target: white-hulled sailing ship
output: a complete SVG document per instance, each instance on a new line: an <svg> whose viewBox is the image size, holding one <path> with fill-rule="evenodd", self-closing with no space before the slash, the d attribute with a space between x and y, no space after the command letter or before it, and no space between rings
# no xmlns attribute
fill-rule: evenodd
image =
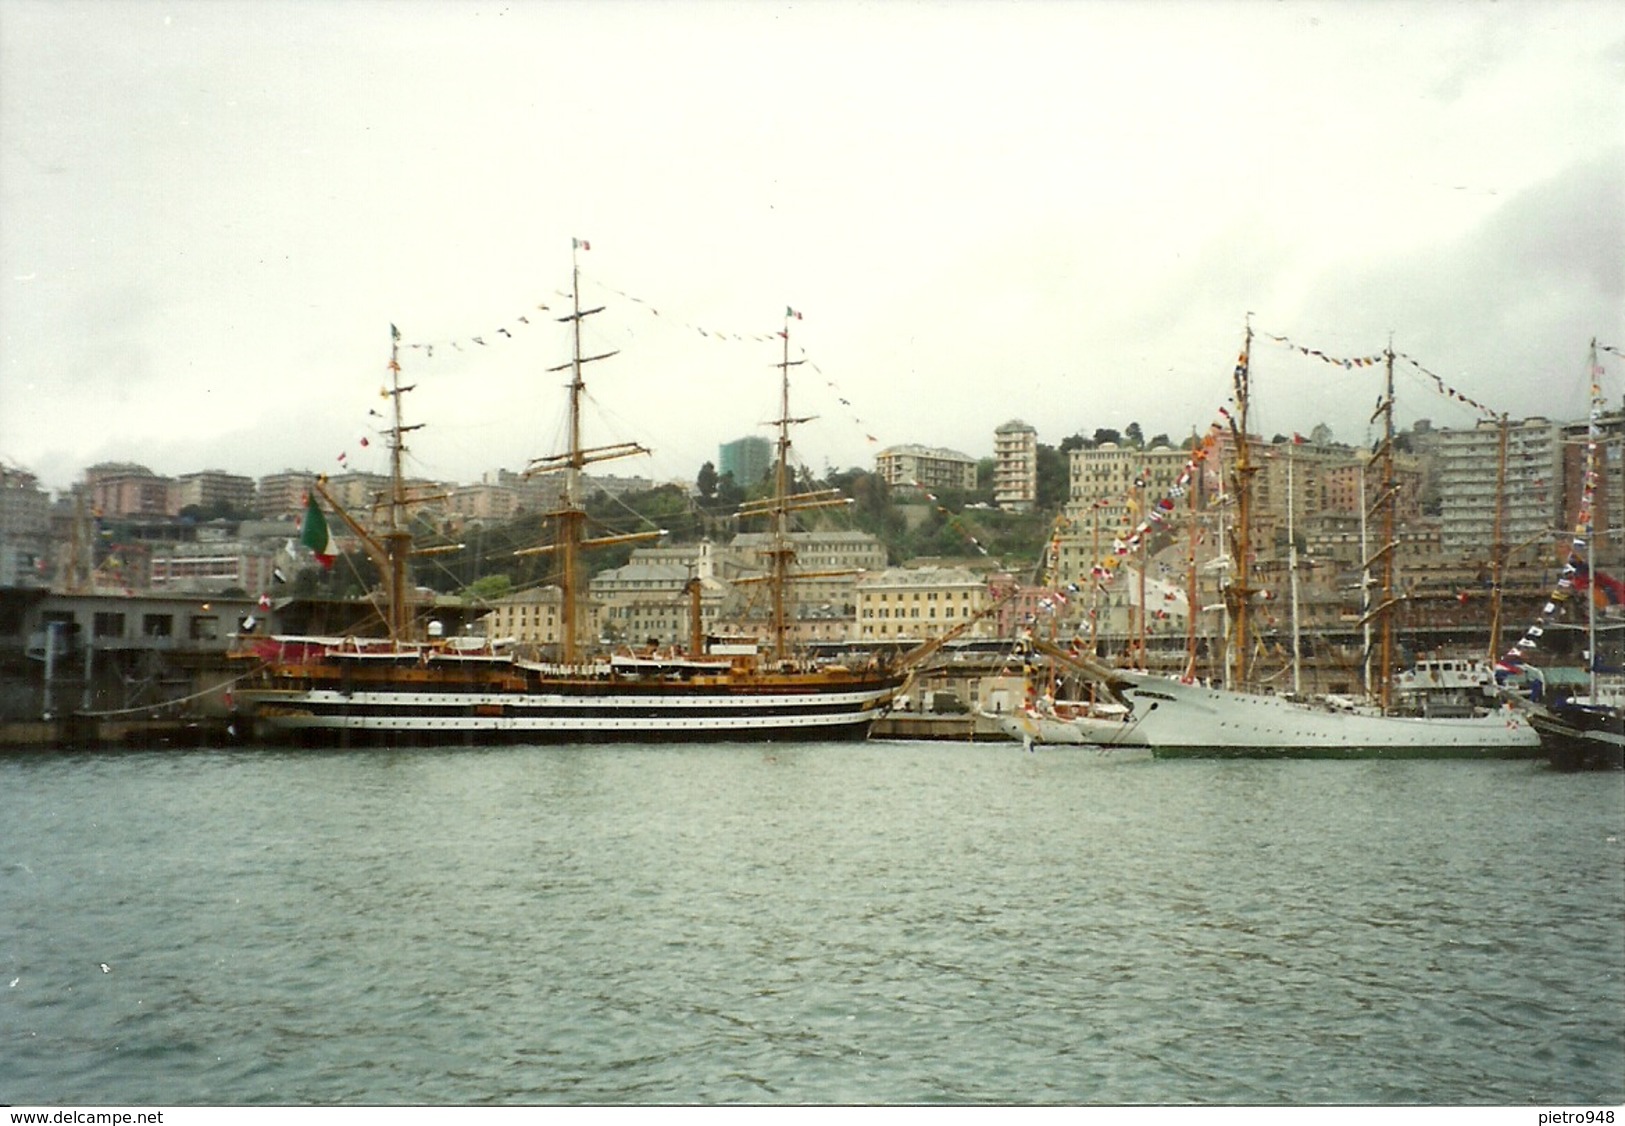
<svg viewBox="0 0 1625 1126"><path fill-rule="evenodd" d="M1202 684L1190 672L1179 678L1106 667L1086 658L1071 658L1073 664L1104 684L1129 711L1123 736L1151 747L1158 757L1191 754L1365 754L1524 757L1538 749L1540 739L1521 712L1487 694L1476 714L1445 716L1394 715L1392 671L1395 648L1391 613L1399 600L1394 594L1393 553L1395 547L1393 449L1393 353L1387 351L1387 391L1377 410L1385 421L1385 435L1377 453L1384 468L1378 505L1381 509L1383 546L1365 565L1379 569L1380 602L1365 617L1381 623L1377 655L1380 671L1375 699L1368 703L1300 700ZM1249 324L1234 375L1235 412L1228 417L1235 455L1232 479L1237 508L1230 553L1238 569L1225 594L1231 631L1226 650L1233 665L1232 684L1249 683L1250 613L1255 594L1248 571L1252 478L1256 470L1249 458L1247 428L1252 331Z"/></svg>
<svg viewBox="0 0 1625 1126"><path fill-rule="evenodd" d="M634 443L588 449L582 445L583 365L604 356L582 356L581 320L601 309L581 309L578 266L574 268L571 313L559 319L572 325L573 359L553 371L571 371L567 451L532 463L529 471L563 474L562 500L552 516L557 542L538 549L555 554L561 592L561 627L557 661L528 660L479 639L422 638L412 603L409 561L414 547L403 513L411 501L402 473L403 426L398 338L392 330L392 489L382 533L371 532L338 505L318 480L314 492L339 516L379 567L388 635L379 637L272 636L257 640L245 654L261 665L235 692L237 705L258 739L312 742L553 742L862 739L905 686L906 670L936 646L924 647L887 667L818 666L798 661L789 653L784 585L794 577L789 524L793 511L843 503L833 492L791 495L788 469L789 415L789 317L784 328L775 495L741 509L741 516L767 517L773 530L769 564L773 611L771 645L707 645L700 623L697 585L691 604L688 652L585 656L577 640L583 583L581 549L661 534L588 538L579 475L588 463L647 451Z"/></svg>

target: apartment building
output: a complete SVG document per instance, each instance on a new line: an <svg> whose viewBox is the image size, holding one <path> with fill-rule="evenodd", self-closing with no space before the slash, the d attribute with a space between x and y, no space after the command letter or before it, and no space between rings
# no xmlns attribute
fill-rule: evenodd
<svg viewBox="0 0 1625 1126"><path fill-rule="evenodd" d="M35 476L22 470L0 465L0 587L40 586L47 582L51 550L49 493L41 489Z"/></svg>
<svg viewBox="0 0 1625 1126"><path fill-rule="evenodd" d="M264 476L257 481L255 491L255 508L260 515L267 518L296 515L304 510L306 497L316 476L313 471L287 469L279 473Z"/></svg>
<svg viewBox="0 0 1625 1126"><path fill-rule="evenodd" d="M876 474L894 488L916 487L930 490L947 489L969 491L977 487L977 464L975 459L950 449L908 444L886 448L876 456Z"/></svg>
<svg viewBox="0 0 1625 1126"><path fill-rule="evenodd" d="M268 591L273 583L274 554L236 540L157 545L148 549L146 588L158 593L174 592L221 593L229 591L256 593Z"/></svg>
<svg viewBox="0 0 1625 1126"><path fill-rule="evenodd" d="M1489 419L1470 429L1444 429L1437 432L1437 482L1441 512L1441 541L1444 554L1457 556L1489 552L1496 540L1498 503L1500 542L1508 547L1553 539L1563 511L1562 427L1546 419L1535 417L1507 424L1504 487L1499 489L1502 439L1500 423Z"/></svg>
<svg viewBox="0 0 1625 1126"><path fill-rule="evenodd" d="M238 513L250 511L255 507L256 485L252 478L219 470L207 470L180 475L176 478L179 508L196 507L207 509L229 509Z"/></svg>
<svg viewBox="0 0 1625 1126"><path fill-rule="evenodd" d="M994 436L994 504L1013 511L1029 511L1037 503L1037 430L1022 420L1011 420L996 428Z"/></svg>
<svg viewBox="0 0 1625 1126"><path fill-rule="evenodd" d="M982 612L991 598L986 578L963 568L924 567L920 568L892 568L860 577L855 586L857 642L920 642L954 629ZM971 627L967 635L974 637L994 636L996 625L984 620Z"/></svg>
<svg viewBox="0 0 1625 1126"><path fill-rule="evenodd" d="M557 586L542 586L515 593L492 602L490 612L482 618L487 639L513 642L523 649L538 651L558 644L560 639L561 591ZM595 637L597 626L595 620L588 628Z"/></svg>
<svg viewBox="0 0 1625 1126"><path fill-rule="evenodd" d="M719 445L717 467L718 476L731 474L736 484L745 489L759 482L775 463L773 443L764 437L752 435Z"/></svg>
<svg viewBox="0 0 1625 1126"><path fill-rule="evenodd" d="M1595 549L1601 565L1619 567L1625 557L1625 458L1625 410L1602 413L1598 418L1595 448L1591 453L1595 470L1592 516ZM1584 491L1584 473L1589 446L1592 442L1589 420L1565 424L1562 428L1563 476L1562 528L1574 529Z"/></svg>
<svg viewBox="0 0 1625 1126"><path fill-rule="evenodd" d="M446 514L459 524L469 521L493 522L510 520L517 515L520 505L518 492L503 485L481 483L452 488L444 502Z"/></svg>
<svg viewBox="0 0 1625 1126"><path fill-rule="evenodd" d="M604 634L615 641L638 645L649 643L661 646L686 646L690 638L691 596L686 592L690 579L696 577L694 568L683 563L643 561L635 558L625 566L601 572L591 580L592 600L601 607L601 627ZM701 626L707 633L715 629L723 613L726 591L722 584L713 579L701 579Z"/></svg>
<svg viewBox="0 0 1625 1126"><path fill-rule="evenodd" d="M1065 507L1066 527L1058 539L1059 554L1051 561L1052 581L1062 584L1085 582L1091 569L1111 550L1114 540L1126 535L1142 521L1145 507L1169 496L1189 460L1191 452L1166 445L1147 450L1107 442L1097 447L1073 450L1070 455L1069 498Z"/></svg>
<svg viewBox="0 0 1625 1126"><path fill-rule="evenodd" d="M874 535L850 529L790 533L788 539L795 552L793 571L806 576L791 583L785 597L797 614L851 612L855 604L854 587L862 574L883 570L887 564L886 548ZM766 574L773 537L767 533L740 533L718 555L724 570L718 574L733 581ZM741 589L739 598L729 605L732 612L747 616L765 614L765 598L748 589Z"/></svg>
<svg viewBox="0 0 1625 1126"><path fill-rule="evenodd" d="M131 463L100 463L85 470L85 484L95 515L111 517L138 516L176 516L180 508L178 483L170 478L159 476L147 467Z"/></svg>

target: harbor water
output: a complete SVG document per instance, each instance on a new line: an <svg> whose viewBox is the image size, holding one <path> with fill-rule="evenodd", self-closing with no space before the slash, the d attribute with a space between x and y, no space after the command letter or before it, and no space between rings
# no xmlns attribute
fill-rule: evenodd
<svg viewBox="0 0 1625 1126"><path fill-rule="evenodd" d="M55 1105L882 1103L1581 1105L1625 1103L1625 781L1618 775L1560 775L1533 761L1169 761L1099 764L1086 749L1022 751L1013 744L858 743L322 752L234 749L0 757L0 1103Z"/></svg>

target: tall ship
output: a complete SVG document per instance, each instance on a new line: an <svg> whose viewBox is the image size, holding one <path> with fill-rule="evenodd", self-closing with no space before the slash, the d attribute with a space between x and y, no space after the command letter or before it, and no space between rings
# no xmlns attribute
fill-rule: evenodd
<svg viewBox="0 0 1625 1126"><path fill-rule="evenodd" d="M1554 615L1575 604L1575 596L1583 596L1585 605L1584 690L1556 698L1543 690L1541 705L1530 715L1550 764L1557 770L1625 769L1625 670L1619 666L1619 637L1625 626L1625 584L1599 567L1595 506L1602 461L1598 454L1604 440L1600 425L1604 404L1597 341L1593 339L1589 352L1590 406L1583 462L1583 485L1568 555L1559 583L1547 604ZM1541 680L1542 672L1526 661L1550 623L1544 621L1530 630L1502 659L1499 667ZM1599 622L1599 604L1613 613Z"/></svg>
<svg viewBox="0 0 1625 1126"><path fill-rule="evenodd" d="M1394 522L1393 423L1393 351L1387 350L1387 390L1372 419L1384 418L1384 437L1377 451L1383 474L1375 509L1381 509L1382 546L1364 562L1368 575L1373 569L1380 598L1364 617L1380 629L1372 648L1379 671L1369 700L1309 699L1250 691L1251 613L1258 594L1249 575L1252 479L1257 470L1249 458L1248 423L1252 330L1249 324L1233 378L1234 413L1225 412L1235 453L1230 475L1235 507L1228 552L1236 571L1224 592L1229 632L1226 642L1228 688L1206 683L1195 677L1194 659L1180 677L1107 666L1088 657L1053 651L1054 658L1094 678L1126 712L1074 720L1071 726L1105 742L1149 746L1157 757L1222 754L1264 755L1529 757L1538 752L1539 738L1523 712L1497 697L1486 666L1474 707L1452 709L1454 714L1400 714L1393 676L1395 645L1391 613L1401 599L1395 593L1393 552L1397 544Z"/></svg>
<svg viewBox="0 0 1625 1126"><path fill-rule="evenodd" d="M375 742L559 742L861 739L906 687L907 673L937 646L931 643L886 665L815 664L790 653L785 587L796 575L789 521L796 511L845 503L835 490L792 493L789 466L790 417L790 316L785 319L774 494L741 509L741 516L766 518L771 529L767 579L773 603L769 639L712 641L701 627L698 583L691 583L687 649L588 654L577 637L585 618L582 551L597 546L659 536L659 531L592 538L581 492L581 470L590 463L648 451L635 443L591 448L582 445L583 367L605 356L582 356L581 321L602 308L581 308L579 263L572 263L572 312L558 319L572 329L572 359L551 371L569 371L568 446L562 453L534 461L527 471L562 474L561 500L550 516L554 542L528 550L553 554L560 591L560 631L555 660L533 660L485 639L433 637L414 607L410 562L415 550L406 511L412 501L403 476L404 426L399 337L392 327L389 395L394 407L390 431L391 493L382 506L383 530L371 530L336 503L320 478L314 483L307 526L324 524L316 499L338 516L376 564L380 575L384 633L375 637L251 636L239 655L255 665L234 691L239 716L258 740L345 744Z"/></svg>

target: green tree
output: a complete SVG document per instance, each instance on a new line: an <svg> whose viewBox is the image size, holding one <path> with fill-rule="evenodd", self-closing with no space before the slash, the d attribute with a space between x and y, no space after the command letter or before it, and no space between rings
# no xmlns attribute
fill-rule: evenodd
<svg viewBox="0 0 1625 1126"><path fill-rule="evenodd" d="M1047 510L1056 508L1065 503L1070 491L1070 457L1054 447L1041 443L1037 447L1037 494L1036 501L1038 508Z"/></svg>
<svg viewBox="0 0 1625 1126"><path fill-rule="evenodd" d="M696 484L699 495L703 502L709 503L715 500L717 494L719 478L713 462L707 461L701 466L696 479Z"/></svg>
<svg viewBox="0 0 1625 1126"><path fill-rule="evenodd" d="M505 573L494 573L481 577L467 587L464 592L465 596L476 601L490 602L502 599L511 593L513 586L510 576Z"/></svg>

